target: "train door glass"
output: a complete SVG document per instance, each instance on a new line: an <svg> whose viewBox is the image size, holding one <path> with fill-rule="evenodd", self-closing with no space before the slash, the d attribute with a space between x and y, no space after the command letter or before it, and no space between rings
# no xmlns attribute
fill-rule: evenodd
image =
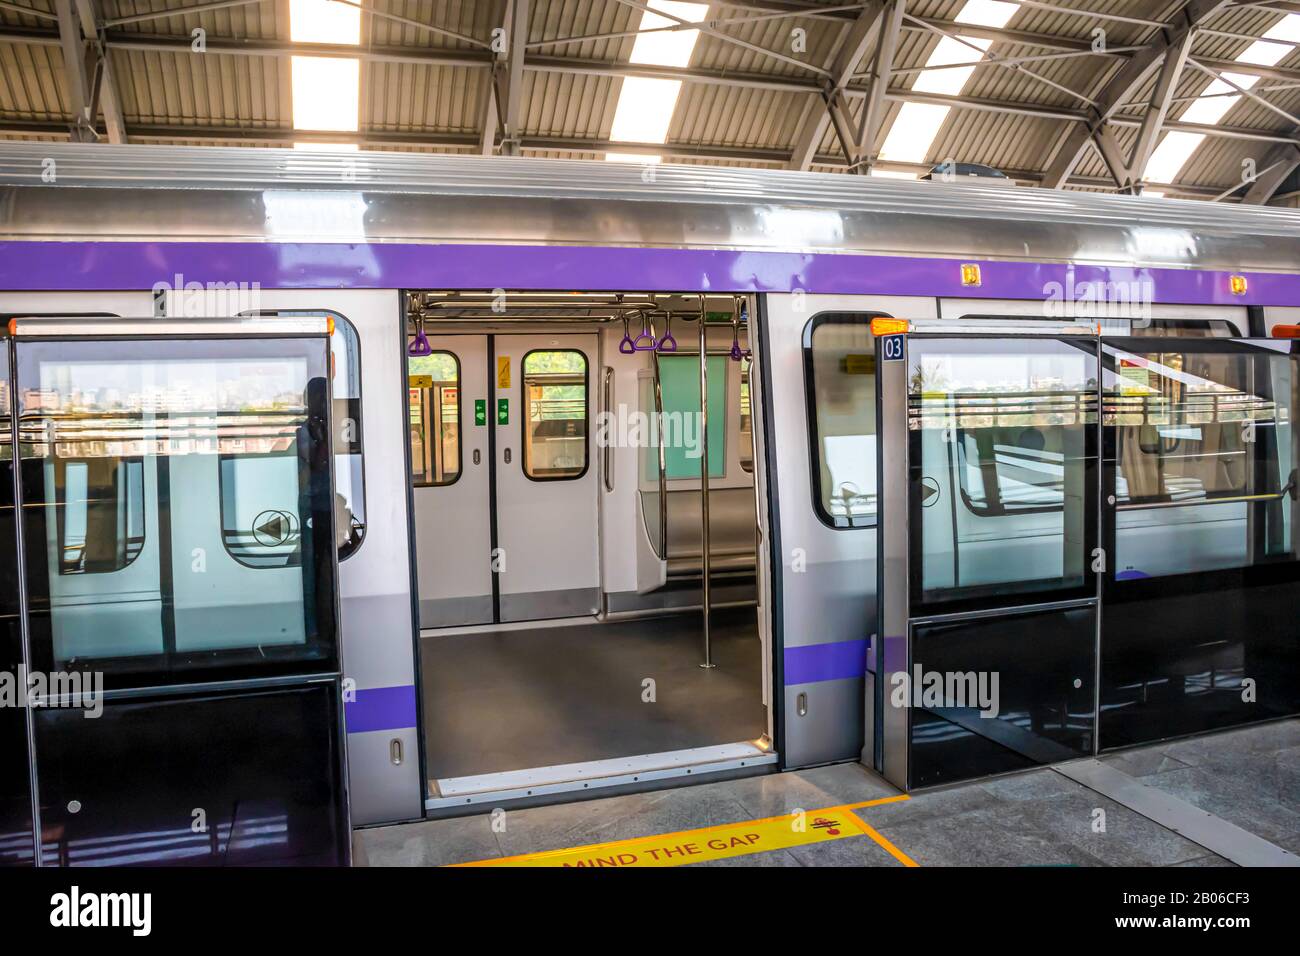
<svg viewBox="0 0 1300 956"><path fill-rule="evenodd" d="M499 619L504 622L592 615L598 610L600 595L597 526L597 468L592 466L592 376L598 337L586 334L498 335L494 337L495 366L494 371L495 485Z"/></svg>
<svg viewBox="0 0 1300 956"><path fill-rule="evenodd" d="M1095 506L1086 491L1096 483L1096 356L1069 340L985 338L927 340L919 337L909 343L909 425L913 532L921 535L924 560L913 565L912 605L932 613L972 603L1023 603L1030 593L1039 601L1092 596L1090 542L1095 540Z"/></svg>
<svg viewBox="0 0 1300 956"><path fill-rule="evenodd" d="M230 676L328 670L336 654L333 597L322 593L313 530L303 524L317 488L302 484L303 462L329 449L309 408L327 399L328 385L292 340L243 341L34 341L18 343L24 500L34 668L104 671L108 687L189 683L208 673ZM329 467L312 472L328 494Z"/></svg>
<svg viewBox="0 0 1300 956"><path fill-rule="evenodd" d="M23 656L20 609L11 406L13 394L9 381L9 341L0 338L0 672L11 677L22 673ZM26 708L13 705L15 701L0 701L0 866L31 865L33 861L33 839L31 793L29 783Z"/></svg>
<svg viewBox="0 0 1300 956"><path fill-rule="evenodd" d="M890 372L890 387L906 389L905 430L891 424L889 434L908 443L907 515L910 610L907 675L912 684L907 721L910 749L908 785L927 786L1090 754L1093 745L1097 606L1097 580L1092 570L1097 539L1097 440L1098 364L1095 341L1040 337L912 337L908 338L906 371Z"/></svg>
<svg viewBox="0 0 1300 956"><path fill-rule="evenodd" d="M19 328L14 352L19 410L21 527L32 673L46 678L32 712L42 864L221 863L345 864L351 856L343 761L336 549L330 434L329 356L325 320L300 323L296 335L249 319L187 337L129 337L112 329ZM202 808L205 828L195 829L195 808Z"/></svg>
<svg viewBox="0 0 1300 956"><path fill-rule="evenodd" d="M431 354L408 357L408 405L419 599L419 621L422 628L490 623L493 619L488 423L488 337L483 335L430 336Z"/></svg>
<svg viewBox="0 0 1300 956"><path fill-rule="evenodd" d="M1295 586L1298 581L1296 389L1300 379L1300 361L1289 342L1182 338L1176 342L1134 338L1104 340L1107 548L1114 558L1105 580L1102 646L1101 746L1114 747L1292 713L1300 708L1300 631L1294 623Z"/></svg>

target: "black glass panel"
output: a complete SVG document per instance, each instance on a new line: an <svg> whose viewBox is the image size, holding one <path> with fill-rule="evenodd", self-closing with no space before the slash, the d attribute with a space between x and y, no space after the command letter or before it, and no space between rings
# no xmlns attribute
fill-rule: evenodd
<svg viewBox="0 0 1300 956"><path fill-rule="evenodd" d="M909 341L908 423L909 435L909 518L914 544L911 550L911 596L914 615L1092 597L1097 591L1091 566L1096 537L1097 440L1097 357L1092 342L1008 337L918 338Z"/></svg>
<svg viewBox="0 0 1300 956"><path fill-rule="evenodd" d="M23 494L33 665L44 671L103 671L106 689L338 670L334 589L334 509L329 452L328 350L324 338L270 340L24 341L17 344Z"/></svg>
<svg viewBox="0 0 1300 956"><path fill-rule="evenodd" d="M1300 712L1300 622L1294 614L1300 579L1296 468L1299 455L1295 422L1300 365L1289 341L1176 341L1114 339L1104 349L1105 490L1110 504L1106 546L1113 559L1105 584L1101 666L1101 745L1109 749Z"/></svg>
<svg viewBox="0 0 1300 956"><path fill-rule="evenodd" d="M11 697L18 693L20 671L23 660L19 611L19 589L10 403L8 342L0 341L0 679L6 683L0 690L0 865L29 865L33 862L31 802L28 768L26 713Z"/></svg>
<svg viewBox="0 0 1300 956"><path fill-rule="evenodd" d="M328 729L338 725L339 686L332 680L308 687L223 696L136 699L106 703L103 714L94 720L70 708L36 711L43 835L42 860L47 865L334 865L348 862L346 816L341 805L341 760L337 739Z"/></svg>
<svg viewBox="0 0 1300 956"><path fill-rule="evenodd" d="M1090 606L912 626L912 666L907 683L886 688L885 706L911 707L911 786L924 787L1065 760L1092 753L1096 611Z"/></svg>

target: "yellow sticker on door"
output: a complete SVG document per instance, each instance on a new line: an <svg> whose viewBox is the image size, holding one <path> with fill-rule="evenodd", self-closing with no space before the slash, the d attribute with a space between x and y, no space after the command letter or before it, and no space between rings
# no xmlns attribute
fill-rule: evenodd
<svg viewBox="0 0 1300 956"><path fill-rule="evenodd" d="M457 864L463 866L560 867L582 868L667 867L746 855L872 834L852 812L849 806L862 807L857 804L756 820L594 845ZM867 802L871 805L908 799L904 795Z"/></svg>
<svg viewBox="0 0 1300 956"><path fill-rule="evenodd" d="M497 356L497 385L498 389L509 389L511 384L510 356Z"/></svg>

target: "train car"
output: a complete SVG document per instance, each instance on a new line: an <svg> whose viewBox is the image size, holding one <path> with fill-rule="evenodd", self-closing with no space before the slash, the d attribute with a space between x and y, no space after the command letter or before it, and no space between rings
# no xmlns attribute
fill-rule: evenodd
<svg viewBox="0 0 1300 956"><path fill-rule="evenodd" d="M7 144L0 148L0 315L7 322L2 495L4 669L107 675L95 725L48 693L37 707L3 710L0 858L14 864L261 861L348 862L347 828L859 760L905 790L1300 711L1295 624L1259 632L1260 610L1294 598L1297 527L1291 342L1300 318L1300 219L1294 211L1014 187L684 166L261 150ZM942 696L899 717L888 696L923 651L950 672L1000 671L1006 704L993 722ZM1207 637L1196 593L1234 609ZM1037 628L958 628L1008 610Z"/></svg>

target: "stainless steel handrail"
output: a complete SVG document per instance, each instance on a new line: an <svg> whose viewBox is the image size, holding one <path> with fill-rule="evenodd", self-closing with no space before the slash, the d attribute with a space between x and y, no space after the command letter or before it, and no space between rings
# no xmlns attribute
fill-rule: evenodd
<svg viewBox="0 0 1300 956"><path fill-rule="evenodd" d="M604 485L607 492L614 492L614 456L613 451L614 443L606 428L605 445L603 450L604 466ZM603 373L604 410L608 416L613 414L614 396L613 384L614 378L614 368L606 366Z"/></svg>
<svg viewBox="0 0 1300 956"><path fill-rule="evenodd" d="M1276 493L1259 494L1189 500L1161 502L1146 504L1134 504L1114 505L1114 511L1140 511L1166 508L1200 506L1233 503L1272 501L1291 496L1292 484Z"/></svg>
<svg viewBox="0 0 1300 956"><path fill-rule="evenodd" d="M659 534L656 551L660 560L667 560L667 518L666 455L664 443L664 429L662 391L659 362L659 355L657 351L651 352L655 409L656 414L655 425L658 458Z"/></svg>

